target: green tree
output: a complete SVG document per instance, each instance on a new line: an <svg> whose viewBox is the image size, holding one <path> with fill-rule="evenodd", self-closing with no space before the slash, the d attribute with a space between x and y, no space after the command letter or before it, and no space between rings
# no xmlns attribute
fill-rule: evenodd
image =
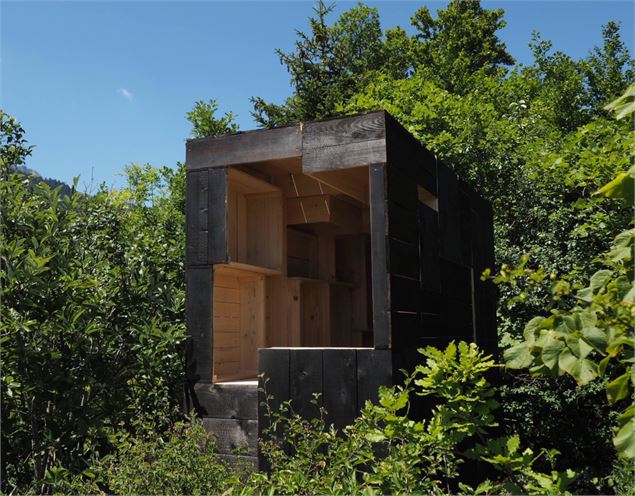
<svg viewBox="0 0 635 496"><path fill-rule="evenodd" d="M294 50L290 52L276 50L281 63L285 66L291 77L291 83L294 93L283 105L270 104L260 97L251 98L254 105L253 116L261 126L274 127L298 121L319 119L337 115L337 106L362 87L369 74L383 67L386 60L383 38L377 9L360 4L342 14L331 27L326 20L335 7L319 0L314 8L315 16L309 19L310 33L298 31Z"/></svg>
<svg viewBox="0 0 635 496"><path fill-rule="evenodd" d="M630 54L620 35L620 24L614 21L610 21L602 27L603 43L602 47L595 47L586 59L582 60L582 68L588 84L589 98L592 108L599 109L608 102L618 97L623 92L625 87L635 79L634 65L635 61L631 59Z"/></svg>
<svg viewBox="0 0 635 496"><path fill-rule="evenodd" d="M487 10L482 8L479 1L463 0L451 0L445 9L438 9L436 20L427 7L421 7L410 20L417 31L415 36L416 42L413 47L413 60L417 68L425 70L427 75L440 87L452 93L463 95L469 91L472 86L470 82L474 74L480 72L488 75L505 74L501 69L514 63L512 56L508 53L505 45L496 33L505 26L502 9Z"/></svg>
<svg viewBox="0 0 635 496"><path fill-rule="evenodd" d="M114 431L163 430L182 415L179 408L184 368L182 346L184 339L184 218L180 197L171 189L183 190L183 171L154 171L148 166L129 167L130 186L119 192L102 188L92 196L77 192L75 185L68 195L19 173L7 173L0 183L1 211L0 270L2 378L2 492L48 491L48 478L62 466L74 474L86 468L94 458L112 450L111 437Z"/></svg>
<svg viewBox="0 0 635 496"><path fill-rule="evenodd" d="M214 116L218 109L218 105L217 101L212 99L206 102L202 100L196 102L193 109L185 115L192 126L191 135L195 138L211 137L223 134L237 132L239 127L234 121L234 117L231 111L218 118Z"/></svg>

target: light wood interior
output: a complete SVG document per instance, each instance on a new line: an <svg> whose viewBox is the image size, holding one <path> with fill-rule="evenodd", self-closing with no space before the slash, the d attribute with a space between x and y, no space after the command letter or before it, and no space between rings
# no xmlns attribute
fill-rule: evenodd
<svg viewBox="0 0 635 496"><path fill-rule="evenodd" d="M368 187L368 167L345 169L311 175L301 174L295 161L229 168L228 203L228 248L230 263L214 265L213 318L213 382L221 382L255 377L257 373L257 349L263 347L347 347L372 346L372 337Z"/></svg>

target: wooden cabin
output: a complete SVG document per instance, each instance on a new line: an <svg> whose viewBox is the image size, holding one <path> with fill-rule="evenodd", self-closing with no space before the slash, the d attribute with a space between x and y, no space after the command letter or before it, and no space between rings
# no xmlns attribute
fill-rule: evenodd
<svg viewBox="0 0 635 496"><path fill-rule="evenodd" d="M379 385L399 382L401 368L411 368L418 360L416 348L430 344L443 346L453 339L474 341L492 352L496 348L495 295L491 285L480 280L483 269L493 266L493 231L491 206L384 111L353 116L187 141L187 283L186 322L191 339L188 354L189 401L207 421L211 430L227 432L236 424L252 449L254 432L265 423L258 415L256 378L260 372L268 378L267 389L277 403L291 398L297 411L311 416L313 392L319 392L333 422L340 427L352 422L364 401L373 398Z"/></svg>

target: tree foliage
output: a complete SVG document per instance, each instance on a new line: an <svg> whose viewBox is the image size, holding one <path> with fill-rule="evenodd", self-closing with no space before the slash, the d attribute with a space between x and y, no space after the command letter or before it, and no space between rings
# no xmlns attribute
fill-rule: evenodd
<svg viewBox="0 0 635 496"><path fill-rule="evenodd" d="M215 115L218 109L218 105L217 101L212 99L206 102L202 100L196 102L192 110L186 114L186 118L192 125L191 135L195 138L211 137L238 131L238 126L234 121L234 117L231 111L226 113L218 119Z"/></svg>
<svg viewBox="0 0 635 496"><path fill-rule="evenodd" d="M183 319L184 293L184 218L183 211L184 173L135 165L128 167L129 186L118 193L102 188L92 196L76 191L76 182L68 196L21 173L7 173L0 183L2 238L0 242L1 281L2 421L2 491L42 482L58 467L80 472L94 458L110 451L112 431L138 429L144 412L153 412L153 428L165 429L177 418L183 371L182 344L185 338Z"/></svg>

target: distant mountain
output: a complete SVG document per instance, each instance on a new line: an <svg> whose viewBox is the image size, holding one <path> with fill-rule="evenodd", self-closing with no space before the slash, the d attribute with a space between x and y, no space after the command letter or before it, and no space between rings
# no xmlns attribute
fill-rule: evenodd
<svg viewBox="0 0 635 496"><path fill-rule="evenodd" d="M55 187L62 186L60 191L62 195L70 195L71 191L71 187L67 184L61 181L51 178L46 178L41 176L36 170L29 168L25 166L17 166L14 171L30 176L33 183L44 182L52 188L57 188Z"/></svg>

